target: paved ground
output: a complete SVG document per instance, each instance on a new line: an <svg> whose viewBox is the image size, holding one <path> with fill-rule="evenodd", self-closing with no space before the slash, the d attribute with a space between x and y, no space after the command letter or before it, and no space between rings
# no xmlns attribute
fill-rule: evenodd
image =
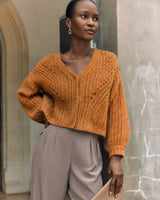
<svg viewBox="0 0 160 200"><path fill-rule="evenodd" d="M6 195L2 193L0 193L0 200L29 200L29 194L25 194L15 195Z"/></svg>

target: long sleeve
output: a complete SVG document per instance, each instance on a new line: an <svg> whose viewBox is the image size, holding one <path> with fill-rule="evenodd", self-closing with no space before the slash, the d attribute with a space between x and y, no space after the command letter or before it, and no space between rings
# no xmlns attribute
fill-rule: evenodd
<svg viewBox="0 0 160 200"><path fill-rule="evenodd" d="M41 92L41 81L42 77L41 76L42 72L38 69L42 67L43 63L41 60L29 74L21 85L18 91L18 98L24 110L29 117L37 122L42 123L44 123L44 115L42 109L41 110L43 98Z"/></svg>
<svg viewBox="0 0 160 200"><path fill-rule="evenodd" d="M107 126L107 136L104 141L104 144L105 148L109 153L109 157L116 154L116 155L120 155L124 156L125 152L125 149L129 139L130 131L128 115L127 106L124 92L120 76L118 64L118 60L117 62L117 66L110 95L110 102L108 111Z"/></svg>

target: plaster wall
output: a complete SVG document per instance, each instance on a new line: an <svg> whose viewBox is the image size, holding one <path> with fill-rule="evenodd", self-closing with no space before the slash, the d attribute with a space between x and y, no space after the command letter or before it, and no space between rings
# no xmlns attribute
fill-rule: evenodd
<svg viewBox="0 0 160 200"><path fill-rule="evenodd" d="M140 200L159 200L160 176L160 172L159 168L160 164L160 150L159 146L160 136L160 55L160 44L159 40L160 36L160 25L159 21L160 17L160 0L122 0L117 2L118 42L118 54L122 79L124 85L128 106L131 129L131 137L126 152L126 157L123 162L125 174L125 181L124 185L125 189L125 194L123 200L133 199Z"/></svg>

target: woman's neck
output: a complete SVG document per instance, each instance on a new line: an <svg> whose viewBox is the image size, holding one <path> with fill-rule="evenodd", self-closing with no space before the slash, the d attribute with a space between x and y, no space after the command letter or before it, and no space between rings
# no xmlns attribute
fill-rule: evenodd
<svg viewBox="0 0 160 200"><path fill-rule="evenodd" d="M69 52L69 53L71 57L76 59L78 60L91 55L92 51L90 47L90 41L86 41L88 42L84 41L80 42L78 41L76 42L75 40L71 42L71 46Z"/></svg>

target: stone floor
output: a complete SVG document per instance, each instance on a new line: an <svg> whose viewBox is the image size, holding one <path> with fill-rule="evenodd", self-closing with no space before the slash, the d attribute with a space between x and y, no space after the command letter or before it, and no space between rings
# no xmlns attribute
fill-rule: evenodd
<svg viewBox="0 0 160 200"><path fill-rule="evenodd" d="M13 195L6 195L0 192L0 200L29 200L29 196L31 196L29 194L25 194Z"/></svg>

